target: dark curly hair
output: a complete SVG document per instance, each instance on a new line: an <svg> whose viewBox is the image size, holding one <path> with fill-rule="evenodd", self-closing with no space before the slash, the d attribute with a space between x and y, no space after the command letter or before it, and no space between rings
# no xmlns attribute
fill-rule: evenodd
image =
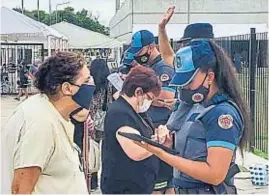
<svg viewBox="0 0 269 195"><path fill-rule="evenodd" d="M37 73L35 75L36 79L34 85L38 88L41 93L45 93L47 95L56 95L58 87L62 85L64 82L68 82L72 83L76 80L78 75L80 71L86 63L85 64L85 60L81 55L71 52L58 52L58 53L50 57L42 64L40 66Z"/></svg>

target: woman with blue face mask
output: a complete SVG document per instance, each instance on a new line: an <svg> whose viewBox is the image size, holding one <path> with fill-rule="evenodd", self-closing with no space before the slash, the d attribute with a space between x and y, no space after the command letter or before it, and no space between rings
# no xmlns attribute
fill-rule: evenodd
<svg viewBox="0 0 269 195"><path fill-rule="evenodd" d="M157 77L152 69L140 66L132 68L132 69L125 79L122 89L120 97L109 106L105 119L104 128L104 138L102 146L102 162L101 185L102 194L148 194L152 193L159 168L159 160L149 152L138 146L128 139L118 135L118 131L140 134L149 138L154 134L154 127L150 120L145 113L150 107L153 100L160 94L161 88L161 84Z"/></svg>
<svg viewBox="0 0 269 195"><path fill-rule="evenodd" d="M176 73L170 84L179 88L181 103L177 111L172 114L166 126L161 126L158 130L164 135L161 139L166 139L163 144L172 145L172 137L171 133L174 132L175 138L175 148L179 155L171 155L161 149L145 143L136 143L174 167L173 179L173 183L176 188L176 192L180 194L221 194L225 193L232 194L236 194L236 188L233 183L233 175L238 172L235 162L235 155L237 147L243 150L249 138L250 124L247 109L241 95L238 81L231 60L223 50L216 44L212 41L198 40L193 40L185 47L180 49L176 54Z"/></svg>

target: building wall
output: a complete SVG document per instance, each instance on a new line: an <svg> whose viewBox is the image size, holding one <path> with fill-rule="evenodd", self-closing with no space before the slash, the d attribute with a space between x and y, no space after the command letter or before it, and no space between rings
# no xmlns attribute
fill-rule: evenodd
<svg viewBox="0 0 269 195"><path fill-rule="evenodd" d="M131 37L132 33L132 10L132 0L125 0L125 1L121 7L113 17L110 21L109 25L110 29L110 36L118 38L120 40L126 40Z"/></svg>
<svg viewBox="0 0 269 195"><path fill-rule="evenodd" d="M267 26L268 20L268 0L190 0L190 23L203 22L208 22L214 24L262 24ZM110 23L111 31L111 36L120 38L124 40L130 38L133 26L144 25L157 25L160 19L167 8L172 5L176 5L175 13L169 24L173 25L186 24L188 23L188 0L126 0L124 4L112 19ZM132 4L133 6L133 15L132 12Z"/></svg>

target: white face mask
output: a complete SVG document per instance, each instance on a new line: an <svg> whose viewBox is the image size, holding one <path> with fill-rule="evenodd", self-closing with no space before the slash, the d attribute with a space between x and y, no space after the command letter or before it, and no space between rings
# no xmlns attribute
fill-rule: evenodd
<svg viewBox="0 0 269 195"><path fill-rule="evenodd" d="M152 103L152 100L144 99L143 104L142 106L139 106L138 111L138 113L143 113L147 111L148 111L148 110L150 107Z"/></svg>

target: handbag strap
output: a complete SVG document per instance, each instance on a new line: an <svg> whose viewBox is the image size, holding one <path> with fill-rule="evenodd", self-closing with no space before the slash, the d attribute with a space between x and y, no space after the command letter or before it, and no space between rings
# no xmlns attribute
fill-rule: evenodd
<svg viewBox="0 0 269 195"><path fill-rule="evenodd" d="M108 101L108 91L107 87L108 89L108 85L105 90L105 94L104 99L102 106L102 111L107 111L107 109L108 105L107 107Z"/></svg>

